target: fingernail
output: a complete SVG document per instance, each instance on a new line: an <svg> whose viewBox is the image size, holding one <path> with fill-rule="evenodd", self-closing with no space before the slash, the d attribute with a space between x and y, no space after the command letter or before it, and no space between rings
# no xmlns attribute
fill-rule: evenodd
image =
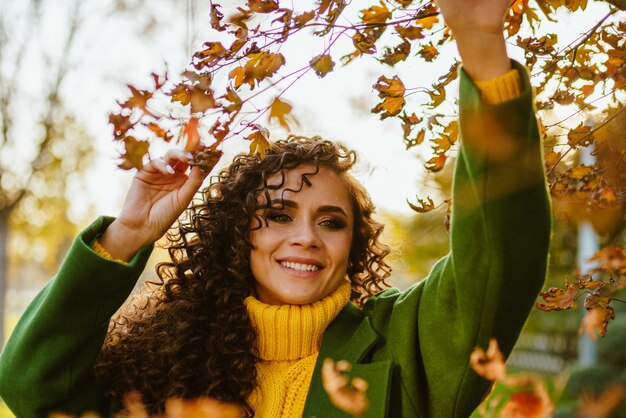
<svg viewBox="0 0 626 418"><path fill-rule="evenodd" d="M175 174L175 172L174 168L170 165L169 164L166 166L166 170L171 174Z"/></svg>
<svg viewBox="0 0 626 418"><path fill-rule="evenodd" d="M189 152L188 152L185 154L188 159L193 159L193 155Z"/></svg>

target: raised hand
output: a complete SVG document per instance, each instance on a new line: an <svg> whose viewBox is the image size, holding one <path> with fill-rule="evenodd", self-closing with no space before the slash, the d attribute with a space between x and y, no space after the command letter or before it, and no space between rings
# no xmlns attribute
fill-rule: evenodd
<svg viewBox="0 0 626 418"><path fill-rule="evenodd" d="M180 149L170 150L161 158L150 161L135 176L126 197L124 205L118 217L107 229L100 239L100 244L116 259L129 260L140 248L153 243L161 237L178 218L190 203L195 193L199 190L207 173L203 172L199 167L192 167L189 174L184 174L193 156Z"/></svg>
<svg viewBox="0 0 626 418"><path fill-rule="evenodd" d="M503 33L504 16L511 0L436 0L445 21L455 36L465 71L475 80L486 80L494 78L503 74L510 70L510 62L507 55L505 41Z"/></svg>

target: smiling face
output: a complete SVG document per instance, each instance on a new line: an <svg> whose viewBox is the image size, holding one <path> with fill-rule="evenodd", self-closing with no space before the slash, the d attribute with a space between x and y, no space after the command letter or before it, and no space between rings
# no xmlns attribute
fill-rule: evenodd
<svg viewBox="0 0 626 418"><path fill-rule="evenodd" d="M269 191L271 208L259 210L258 214L267 220L257 230L255 220L249 237L253 246L250 258L251 269L255 279L256 295L259 300L268 304L308 304L324 298L337 289L346 277L352 240L354 217L345 182L337 173L321 165L318 173L307 177L310 185L302 184L302 174L314 172L316 168L308 164L286 171L283 188ZM267 180L269 185L280 184L281 174L275 174ZM262 207L266 204L263 196ZM301 191L293 192L288 189Z"/></svg>

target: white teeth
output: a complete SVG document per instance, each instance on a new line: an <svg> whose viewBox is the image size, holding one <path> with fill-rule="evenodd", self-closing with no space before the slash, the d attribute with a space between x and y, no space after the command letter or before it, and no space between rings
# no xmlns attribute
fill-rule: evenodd
<svg viewBox="0 0 626 418"><path fill-rule="evenodd" d="M316 265L303 264L292 262L284 261L280 261L280 264L291 269L297 270L300 271L315 271L320 269L320 267Z"/></svg>

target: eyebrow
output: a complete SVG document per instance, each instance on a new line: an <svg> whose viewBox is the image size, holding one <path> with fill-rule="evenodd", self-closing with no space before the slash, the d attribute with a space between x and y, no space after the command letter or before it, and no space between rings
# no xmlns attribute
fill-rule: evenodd
<svg viewBox="0 0 626 418"><path fill-rule="evenodd" d="M296 209L299 207L298 203L292 200L286 199L274 199L270 201L270 208L279 208L288 207ZM316 209L318 213L337 213L341 214L346 217L348 217L347 213L341 207L333 205L323 205Z"/></svg>

